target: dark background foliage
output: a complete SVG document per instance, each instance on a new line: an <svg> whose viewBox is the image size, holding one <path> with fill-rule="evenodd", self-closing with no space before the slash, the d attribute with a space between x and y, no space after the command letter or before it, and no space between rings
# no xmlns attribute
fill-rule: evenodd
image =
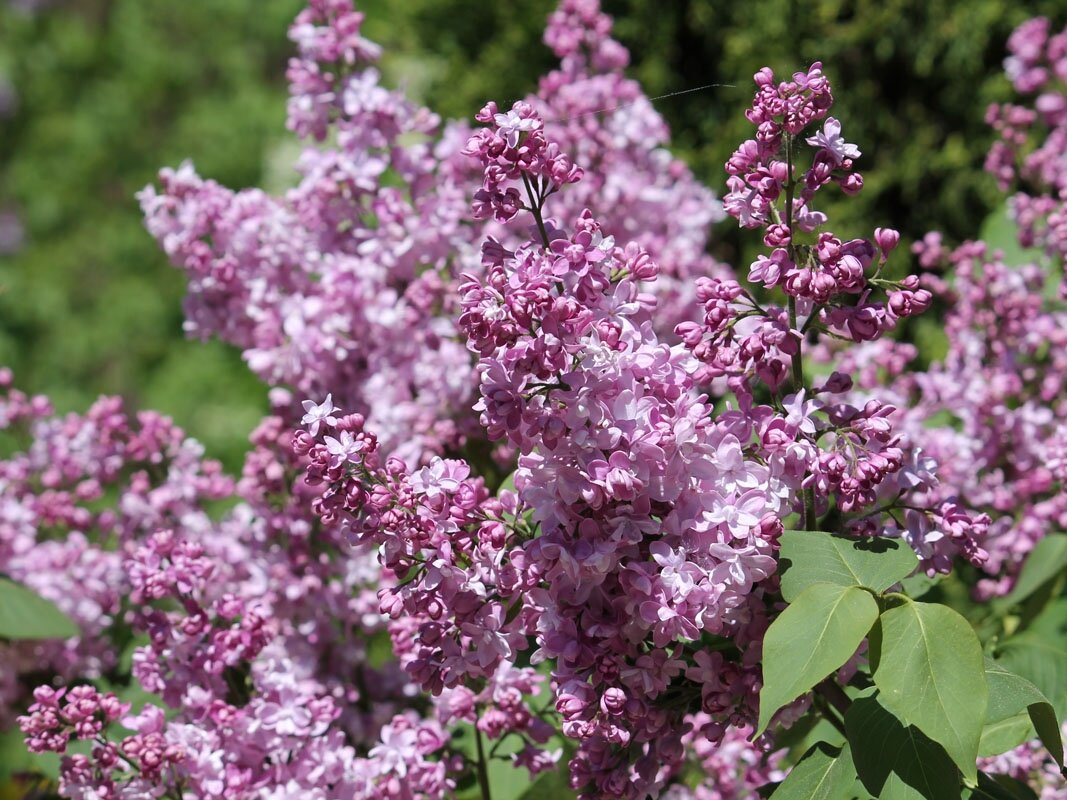
<svg viewBox="0 0 1067 800"><path fill-rule="evenodd" d="M12 365L23 388L51 393L62 410L82 408L100 393L123 393L134 405L167 411L233 468L238 465L247 434L266 407L265 393L231 349L184 340L181 331L182 280L143 230L134 195L160 168L192 157L201 173L234 187L264 185L279 190L293 180L294 141L284 130L284 67L291 48L284 33L301 0L67 0L0 0L0 363ZM899 227L909 239L938 228L953 240L973 237L999 198L980 166L992 137L982 120L986 104L1010 96L1001 68L1006 37L1017 23L1039 12L1067 20L1067 4L904 0L755 0L749 3L604 0L617 21L616 34L633 52L632 74L652 97L712 83L732 84L657 101L674 132L675 146L706 183L721 192L724 160L751 129L741 115L752 94L751 75L766 63L782 76L819 58L835 84L848 140L861 144L865 193L827 208L841 233L862 235L878 224ZM388 48L383 71L446 116L469 117L489 98L507 102L534 90L537 76L555 65L539 37L553 0L488 3L467 0L369 0L367 34ZM746 264L755 244L726 222L715 234L717 256Z"/></svg>

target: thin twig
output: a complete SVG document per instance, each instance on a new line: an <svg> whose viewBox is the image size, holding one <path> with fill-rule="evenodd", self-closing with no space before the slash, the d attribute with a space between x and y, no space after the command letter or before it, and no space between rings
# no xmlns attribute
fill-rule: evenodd
<svg viewBox="0 0 1067 800"><path fill-rule="evenodd" d="M475 725L475 732L478 763L477 768L482 800L491 800L491 795L487 767L487 763L481 731Z"/></svg>

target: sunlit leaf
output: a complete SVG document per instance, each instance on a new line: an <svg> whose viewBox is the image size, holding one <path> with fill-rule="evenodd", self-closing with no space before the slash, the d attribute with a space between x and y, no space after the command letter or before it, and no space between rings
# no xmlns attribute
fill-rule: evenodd
<svg viewBox="0 0 1067 800"><path fill-rule="evenodd" d="M904 543L898 540L885 538L857 538L817 531L785 531L780 538L781 590L784 598L791 602L808 586L819 583L826 583L842 586L864 586L875 592L882 592L908 576L917 569L918 561L912 550Z"/></svg>
<svg viewBox="0 0 1067 800"><path fill-rule="evenodd" d="M877 604L868 591L855 587L845 587L822 583L807 587L769 627L764 641L763 662L764 685L760 693L760 709L757 733L764 730L776 711L805 693L843 664L855 653L878 616Z"/></svg>
<svg viewBox="0 0 1067 800"><path fill-rule="evenodd" d="M974 631L962 616L944 605L907 601L881 615L879 648L872 656L875 683L881 691L880 702L906 724L913 725L942 745L966 776L972 780L977 778L976 762L988 701L984 662L981 645Z"/></svg>

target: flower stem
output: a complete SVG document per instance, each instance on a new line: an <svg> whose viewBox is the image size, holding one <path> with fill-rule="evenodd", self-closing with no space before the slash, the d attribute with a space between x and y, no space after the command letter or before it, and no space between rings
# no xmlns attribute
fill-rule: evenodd
<svg viewBox="0 0 1067 800"><path fill-rule="evenodd" d="M843 722L826 699L826 698L817 692L813 697L814 704L824 719L830 723L841 735L847 737L847 733Z"/></svg>
<svg viewBox="0 0 1067 800"><path fill-rule="evenodd" d="M787 167L787 178L785 188L785 225L789 232L788 254L791 262L796 263L796 251L793 234L795 182L792 151L793 140L791 135L785 134L785 151ZM802 356L803 336L797 343L797 347L791 358L793 391L798 392L804 388L803 363ZM796 298L790 294L787 299L789 323L791 331L798 331L797 318Z"/></svg>
<svg viewBox="0 0 1067 800"><path fill-rule="evenodd" d="M843 735L847 737L846 730L843 721L851 705L851 700L830 676L815 687L813 699L815 704L825 719L829 722Z"/></svg>
<svg viewBox="0 0 1067 800"><path fill-rule="evenodd" d="M796 183L793 166L793 138L788 132L785 136L785 151L787 167L787 178L785 186L785 224L789 233L788 255L791 262L796 263L796 248L794 244L794 200ZM805 389L803 369L803 333L798 331L796 299L793 295L788 295L787 305L790 330L799 332L796 349L791 358L791 367L793 390L795 394ZM804 508L803 521L805 530L814 530L817 526L814 489L811 485L803 490Z"/></svg>
<svg viewBox="0 0 1067 800"><path fill-rule="evenodd" d="M546 249L549 248L549 240L542 213L543 199L539 197L538 193L535 193L532 185L526 174L522 174L522 178L530 204L530 210L536 221L541 237L543 245Z"/></svg>
<svg viewBox="0 0 1067 800"><path fill-rule="evenodd" d="M796 349L791 358L793 388L795 393L804 388L804 383L802 353L802 347L803 337L800 337ZM797 329L797 320L796 301L793 296L788 296L788 310L790 329L796 331Z"/></svg>
<svg viewBox="0 0 1067 800"><path fill-rule="evenodd" d="M479 786L482 800L491 800L491 794L487 767L487 763L481 731L475 725L475 735L478 761L477 766Z"/></svg>
<svg viewBox="0 0 1067 800"><path fill-rule="evenodd" d="M830 677L821 682L815 687L815 691L824 698L843 716L846 714L851 706L852 701L836 682Z"/></svg>

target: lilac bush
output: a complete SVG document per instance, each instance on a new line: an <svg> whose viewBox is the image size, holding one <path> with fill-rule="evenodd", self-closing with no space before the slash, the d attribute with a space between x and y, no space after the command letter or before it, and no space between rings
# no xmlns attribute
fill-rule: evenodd
<svg viewBox="0 0 1067 800"><path fill-rule="evenodd" d="M461 274L480 267L479 248L485 234L506 242L525 239L523 227L490 226L470 220L470 196L478 171L463 151L471 129L463 122L446 123L382 84L373 63L378 49L359 34L362 17L348 2L311 3L289 31L300 54L290 62L289 128L300 136L330 144L306 149L297 164L302 181L280 199L257 190L231 191L198 177L190 165L161 173L161 190L149 186L140 196L148 227L175 264L189 275L186 330L197 337L218 336L241 349L250 368L271 386L286 386L298 399L332 397L340 406L362 409L389 451L414 466L432 452L443 456L482 434L473 414L473 365L456 329ZM692 276L722 269L705 254L708 225L721 217L721 205L665 147L667 128L634 83L623 76L627 52L610 37L611 20L589 4L566 5L550 19L546 39L562 58L562 69L547 76L532 103L557 123L563 146L581 142L581 152L600 177L564 201L576 212L596 197L612 220L609 235L635 237L669 266L672 278L659 290L679 318L693 301ZM620 102L628 106L607 115L587 113Z"/></svg>
<svg viewBox="0 0 1067 800"><path fill-rule="evenodd" d="M1028 782L1051 798L1063 792L1061 724L1067 706L1067 641L1063 640L1067 455L1067 315L1045 284L1061 280L1056 161L1061 96L1049 88L1036 105L1050 133L1025 156L1036 114L1009 105L989 112L1002 138L989 155L997 179L1037 181L1045 194L1017 194L1012 203L1022 241L1047 251L1034 265L1010 267L990 243L945 246L933 232L908 255L889 226L855 239L832 231L819 192L860 193L862 152L834 112L833 84L818 62L784 80L762 68L747 116L754 132L729 158L722 202L666 150L667 127L625 70L628 57L595 0L561 0L544 37L561 62L532 96L506 105L488 101L470 124L445 121L379 81L377 46L361 35L363 16L346 0L311 0L293 23L288 128L305 142L297 185L281 196L222 187L184 164L139 194L148 230L188 280L186 332L232 343L270 390L272 411L252 433L242 475L232 479L171 421L104 397L84 415L55 416L46 399L26 397L3 372L0 426L14 445L0 467L0 589L72 624L75 634L0 628L0 726L17 721L30 753L61 753L55 788L69 798L409 798L555 796L721 800L757 797L1018 797ZM1022 92L1044 87L1064 54L1045 22L1029 22L1012 37L1008 72ZM766 251L737 273L706 255L708 227L726 215L761 236ZM922 370L907 339L913 317L942 311L947 353Z"/></svg>

